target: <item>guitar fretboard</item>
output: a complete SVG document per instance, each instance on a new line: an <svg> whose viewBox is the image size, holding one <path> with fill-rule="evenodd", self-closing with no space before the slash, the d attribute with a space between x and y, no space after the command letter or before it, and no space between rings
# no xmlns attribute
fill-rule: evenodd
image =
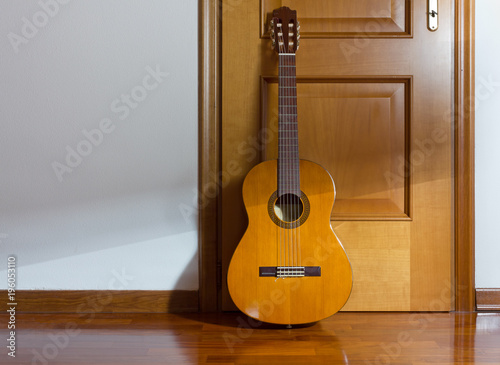
<svg viewBox="0 0 500 365"><path fill-rule="evenodd" d="M298 129L296 93L296 79L295 54L279 54L279 130L278 153L278 196L289 193L300 196L300 182L299 161L298 138Z"/></svg>

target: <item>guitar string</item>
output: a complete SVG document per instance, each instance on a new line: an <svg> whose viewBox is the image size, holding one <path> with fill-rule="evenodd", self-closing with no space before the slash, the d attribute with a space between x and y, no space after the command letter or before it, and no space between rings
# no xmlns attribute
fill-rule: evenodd
<svg viewBox="0 0 500 365"><path fill-rule="evenodd" d="M285 172L286 176L286 186L285 203L286 215L285 220L287 223L287 231L286 229L287 237L286 244L287 254L286 269L285 269L287 278L290 274L290 264L291 254L290 245L291 235L290 228L288 227L290 219L290 162L290 158L288 150L289 127L288 122L288 115L286 115L288 112L288 96L286 87L288 86L288 70L286 66L286 61L287 57L285 54L283 57L283 73L285 77L283 82L284 86L283 93L284 98L283 103L283 107L285 114L284 118L285 124L285 140L284 140L286 168ZM285 41L285 37L283 37L283 47L286 52L287 48ZM285 34L285 30L282 28L283 35Z"/></svg>
<svg viewBox="0 0 500 365"><path fill-rule="evenodd" d="M279 128L280 133L279 134L280 144L282 145L280 151L281 155L278 160L279 166L280 181L279 186L277 199L281 202L281 196L283 192L283 184L284 180L283 171L283 128L283 115L282 84L283 80L280 76L279 93L280 98L279 107L279 123L281 128ZM280 203L280 233L280 267L284 267L286 258L285 245L286 239L285 234L283 220L284 222L284 214L283 205L284 204ZM279 36L281 30L283 29L278 29L278 43L280 55L279 58L279 73L282 74L281 59L281 53L283 52L282 41L282 36Z"/></svg>
<svg viewBox="0 0 500 365"><path fill-rule="evenodd" d="M294 88L293 88L295 99L295 108L297 135L296 155L297 159L297 166L296 177L298 189L299 198L297 211L298 225L298 230L297 251L298 253L297 266L301 267L301 235L300 237L301 230L301 226L300 219L302 214L304 214L304 209L303 202L301 202L300 165L300 159L298 137L298 117L297 94L296 69L296 59L294 56L294 65L293 69L294 75ZM295 32L298 32L297 27L295 27ZM299 210L302 206L302 211Z"/></svg>
<svg viewBox="0 0 500 365"><path fill-rule="evenodd" d="M285 272L287 277L289 276L290 260L290 239L291 235L290 228L290 170L289 141L290 133L289 131L288 100L287 88L288 84L288 78L287 57L285 53L282 57L283 62L283 96L284 94L283 103L284 115L283 119L285 122L284 127L285 135L284 146L286 166L285 175L286 173L286 184L285 205L286 213L287 231L287 236L286 245L288 254L287 259ZM288 49L285 43L284 47L287 51ZM285 33L283 29L283 34Z"/></svg>
<svg viewBox="0 0 500 365"><path fill-rule="evenodd" d="M290 157L289 146L290 130L288 111L288 101L289 103L287 88L289 80L288 76L289 76L288 72L287 61L288 56L285 54L283 57L284 69L283 69L285 77L284 80L284 88L283 92L284 96L284 108L285 114L284 118L285 124L285 136L284 144L286 167L286 185L287 185L285 197L286 202L285 203L287 228L286 232L287 234L286 247L287 251L286 274L288 278L290 275L290 270L292 254L291 249L291 242L293 233L290 229L289 223L291 215L291 197L290 193L291 189L290 170ZM287 44L284 42L285 38L283 36L283 46L285 50L288 50ZM282 26L282 32L284 36L285 31Z"/></svg>
<svg viewBox="0 0 500 365"><path fill-rule="evenodd" d="M276 203L279 201L282 190L282 184L283 180L282 171L282 165L280 153L281 153L281 149L279 149L278 162L279 182L278 187L278 191ZM278 135L279 141L279 145L282 144L282 117L281 102L282 104L281 95L281 80L279 86L279 102L278 106L279 110L279 137ZM283 239L282 233L284 233L281 221L283 214L280 210L281 217L279 217L280 221L279 229L280 233L280 240L279 244L280 250L280 260L279 267L283 266L282 265L283 245ZM281 52L280 38L278 37L278 42L279 52ZM279 72L281 75L281 68L279 68ZM279 28L278 30L278 34L279 36ZM278 270L277 274L280 272ZM281 67L281 61L280 64Z"/></svg>
<svg viewBox="0 0 500 365"><path fill-rule="evenodd" d="M282 95L284 96L283 100L284 122L284 135L285 137L283 142L285 163L286 187L284 198L285 215L284 218L286 226L286 235L285 248L286 252L285 273L285 277L289 277L290 257L290 245L291 233L288 226L290 214L290 169L288 145L289 131L288 118L287 111L288 113L287 94L288 75L287 63L287 57L285 53L282 57L283 63L283 76L284 74ZM286 54L287 46L284 42L285 38L283 35L283 48ZM282 27L282 35L285 31L283 25Z"/></svg>
<svg viewBox="0 0 500 365"><path fill-rule="evenodd" d="M281 156L278 157L281 164L279 171L280 183L278 187L278 199L281 199L281 223L279 229L279 249L284 252L279 254L279 261L278 265L286 268L282 271L286 277L294 274L293 267L301 266L300 231L300 221L302 201L301 199L298 142L297 140L298 134L296 102L296 84L295 61L293 53L293 48L288 41L285 45L283 34L283 27L280 23L278 33L280 57L279 70L281 75L279 88L280 100L279 106L280 116L279 121L282 125L280 136L282 140ZM289 51L284 54L285 48ZM283 263L281 261L283 255Z"/></svg>
<svg viewBox="0 0 500 365"><path fill-rule="evenodd" d="M297 136L295 132L296 124L295 115L290 115L290 141L292 142L290 147L291 163L290 175L291 175L290 181L292 185L291 190L294 192L290 195L291 201L291 210L293 211L290 216L293 221L291 229L292 229L291 252L292 256L291 265L292 267L296 266L296 259L295 261L296 253L296 211L297 203L295 194L296 192L296 182L294 178L296 165L295 154L295 147L296 141L293 139ZM287 54L288 85L287 92L289 96L288 101L288 114L293 114L293 93L291 88L293 85L293 77L292 56ZM290 39L288 43L289 47L289 52L291 54Z"/></svg>
<svg viewBox="0 0 500 365"><path fill-rule="evenodd" d="M294 75L293 61L293 56L288 56L289 60L289 75L291 76L289 79L289 94L291 95L290 99L290 114L295 114L291 116L292 121L292 125L293 142L292 155L293 167L291 170L292 177L291 181L293 182L294 198L293 205L294 209L293 218L294 220L292 230L293 228L293 241L292 245L293 249L293 267L297 266L296 258L297 254L297 223L298 203L296 194L298 194L297 188L296 173L297 164L296 155L296 146L297 142L295 139L297 136L297 122L294 109L295 101L292 88L293 87ZM289 42L290 53L294 51L290 48L292 48Z"/></svg>
<svg viewBox="0 0 500 365"><path fill-rule="evenodd" d="M289 268L289 275L291 276L295 262L295 229L296 223L294 218L296 213L295 211L296 201L295 193L296 183L294 180L295 159L294 148L295 141L293 139L295 136L295 119L293 113L293 101L291 89L292 83L292 74L293 70L291 66L291 57L288 53L285 57L286 71L286 87L285 92L286 96L287 122L287 147L288 167L289 195L287 195L289 202L288 206L289 212L288 216L290 223L290 233L289 246L290 258L288 266ZM287 44L289 54L291 51L289 38ZM287 33L289 34L291 30L287 29ZM288 24L289 29L290 24Z"/></svg>
<svg viewBox="0 0 500 365"><path fill-rule="evenodd" d="M295 60L294 56L289 56L290 60L291 67L289 68L291 76L290 81L290 94L292 95L291 102L292 100L291 107L293 116L292 116L294 124L293 123L294 138L293 143L294 143L293 155L294 161L294 169L292 170L294 186L294 189L297 195L294 204L295 208L294 217L294 266L297 267L298 265L297 259L298 253L298 232L297 228L299 225L300 194L300 186L299 181L297 178L297 174L299 166L298 153L298 142L295 138L298 138L298 127L296 101L296 95L294 87L296 86L295 81ZM293 52L292 48L290 52Z"/></svg>
<svg viewBox="0 0 500 365"><path fill-rule="evenodd" d="M288 187L286 196L288 201L287 208L288 211L287 218L288 223L292 218L292 214L293 196L291 193L293 187L293 183L291 179L291 169L290 148L289 144L291 136L290 135L290 117L291 116L287 115L285 119L287 121L286 128L286 133L287 137L286 144L287 168L287 181ZM288 274L287 275L289 278L293 259L293 231L289 224L288 231L288 253L289 257L287 267ZM285 82L285 109L287 114L289 114L289 105L290 101L289 96L289 92L287 88L289 85L289 73L288 60L289 56L285 54L285 73L286 77ZM286 42L285 45L288 51L288 42ZM288 26L287 31L288 33Z"/></svg>
<svg viewBox="0 0 500 365"><path fill-rule="evenodd" d="M294 202L292 173L293 165L292 151L291 144L293 144L291 139L293 134L293 121L290 115L290 106L291 102L289 89L290 85L290 73L289 60L290 56L288 54L285 56L286 72L287 77L286 80L286 86L285 91L286 97L287 125L287 141L288 175L289 188L287 197L289 201L288 206L289 213L288 216L288 221L291 223L289 228L290 236L288 244L289 246L290 259L288 264L289 276L290 276L293 264L294 252L293 243L294 239L293 222L293 208ZM287 43L289 52L289 46L287 41ZM287 34L289 31L287 28Z"/></svg>
<svg viewBox="0 0 500 365"><path fill-rule="evenodd" d="M293 160L291 157L291 143L293 125L290 116L290 97L289 93L290 79L289 57L288 53L285 57L285 72L286 76L285 83L285 103L287 126L286 130L287 136L286 144L287 158L287 180L288 184L287 195L288 202L287 207L288 210L287 219L290 224L288 229L289 235L288 243L289 261L287 267L289 277L291 274L291 268L293 265L293 241L294 237L293 224L293 205L294 201L293 194L293 183L292 176ZM288 41L287 43L287 47L289 52ZM287 28L287 34L289 31Z"/></svg>
<svg viewBox="0 0 500 365"><path fill-rule="evenodd" d="M294 172L294 179L296 187L297 196L296 200L295 229L295 236L296 234L295 243L295 266L299 266L298 259L299 254L300 236L300 195L301 195L299 174L300 164L298 146L298 123L296 89L296 77L295 56L290 56L291 58L293 67L291 68L292 76L293 76L291 80L292 86L290 90L293 96L293 103L292 108L294 116L294 137L296 138L294 148L294 154L296 166Z"/></svg>
<svg viewBox="0 0 500 365"><path fill-rule="evenodd" d="M294 106L293 80L294 73L293 62L293 56L290 55L293 51L289 39L288 46L290 54L286 56L287 84L287 113L289 121L288 128L290 145L289 146L290 167L289 172L290 176L289 179L291 186L290 203L291 237L290 243L291 253L291 258L290 267L297 267L296 257L297 255L297 236L296 236L298 205L296 193L297 194L296 168L296 153L295 149L297 141L294 139L297 137L296 130L296 120ZM292 269L292 274L294 273L293 268Z"/></svg>

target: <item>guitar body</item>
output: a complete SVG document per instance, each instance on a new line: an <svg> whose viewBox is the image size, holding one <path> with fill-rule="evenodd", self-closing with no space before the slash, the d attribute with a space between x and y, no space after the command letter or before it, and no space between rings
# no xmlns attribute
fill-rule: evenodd
<svg viewBox="0 0 500 365"><path fill-rule="evenodd" d="M300 186L302 211L296 221L289 224L284 223L275 213L277 182L277 160L261 162L251 170L246 177L243 186L243 198L248 217L248 227L233 255L228 269L228 286L231 297L238 308L250 317L266 322L286 325L309 323L317 321L332 315L343 307L350 295L352 286L352 272L349 260L340 242L331 228L330 217L335 197L335 189L333 181L329 173L319 165L305 160L300 160ZM292 268L291 274L273 275L272 270L284 266ZM294 267L307 267L311 275L303 274Z"/></svg>

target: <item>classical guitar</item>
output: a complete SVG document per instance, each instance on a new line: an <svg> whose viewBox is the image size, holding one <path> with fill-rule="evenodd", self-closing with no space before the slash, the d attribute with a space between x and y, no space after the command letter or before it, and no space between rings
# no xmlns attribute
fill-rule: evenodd
<svg viewBox="0 0 500 365"><path fill-rule="evenodd" d="M299 24L296 18L296 13L285 6L274 11L269 27L274 49L279 55L278 103L279 107L278 134L278 159L260 163L249 172L243 183L243 198L249 221L247 229L236 249L230 262L227 279L229 292L236 306L247 315L264 322L288 325L316 322L334 314L343 307L350 295L352 286L352 272L350 263L341 243L333 231L329 221L335 197L335 186L329 173L317 163L299 159L298 134L295 53L299 47Z"/></svg>

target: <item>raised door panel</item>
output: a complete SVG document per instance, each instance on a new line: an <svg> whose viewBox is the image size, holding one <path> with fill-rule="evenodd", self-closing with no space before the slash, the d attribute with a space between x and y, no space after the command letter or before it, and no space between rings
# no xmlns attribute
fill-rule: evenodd
<svg viewBox="0 0 500 365"><path fill-rule="evenodd" d="M332 213L332 219L341 220L380 220L387 219L410 220L410 191L409 176L405 172L405 163L409 149L408 142L410 123L411 78L358 78L348 77L332 79L326 78L299 78L297 87L300 154L301 158L317 162L330 172L335 182L337 189L336 201ZM262 94L263 118L263 131L268 130L263 159L277 159L277 85L275 78L264 78Z"/></svg>
<svg viewBox="0 0 500 365"><path fill-rule="evenodd" d="M312 37L323 37L328 38L352 36L373 37L411 37L411 2L407 0L337 0L333 1L301 0L261 0L261 36L267 37L267 30L268 14L272 13L272 10L283 6L287 6L297 11L300 16L302 31L301 36L305 38Z"/></svg>

